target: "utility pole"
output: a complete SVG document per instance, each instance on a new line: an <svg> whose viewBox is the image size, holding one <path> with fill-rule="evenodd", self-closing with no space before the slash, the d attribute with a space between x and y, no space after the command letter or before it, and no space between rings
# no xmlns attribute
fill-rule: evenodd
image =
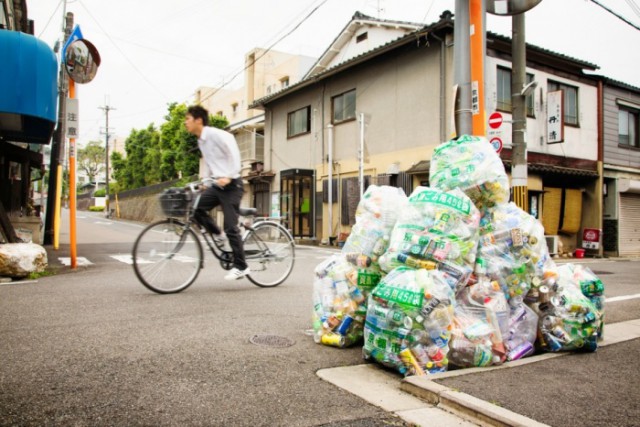
<svg viewBox="0 0 640 427"><path fill-rule="evenodd" d="M470 32L470 61L472 92L472 134L478 136L486 136L486 129L487 119L485 111L485 79L486 45L486 4L485 0L469 0Z"/></svg>
<svg viewBox="0 0 640 427"><path fill-rule="evenodd" d="M526 53L525 30L525 13L520 13L512 16L512 59L513 63L511 85L512 107L512 178L513 200L516 205L528 213L528 173L527 169L526 112L526 96L523 92L526 76Z"/></svg>
<svg viewBox="0 0 640 427"><path fill-rule="evenodd" d="M106 125L104 134L105 134L106 151L105 166L106 187L105 196L105 205L106 217L109 218L110 217L109 194L109 140L110 136L109 119L109 111L116 109L108 105L108 102L105 102L106 105L98 108L102 109L105 113Z"/></svg>
<svg viewBox="0 0 640 427"><path fill-rule="evenodd" d="M59 169L61 168L61 157L64 153L64 145L66 121L66 102L68 86L68 80L62 63L59 70L58 93L58 121L56 130L53 135L50 160L48 191L45 222L44 239L44 245L54 244L55 227L60 225L53 220L58 217L60 207L59 202L58 188L61 184L60 180L62 179ZM72 12L64 13L65 21L63 42L60 46L64 45L72 33L74 18Z"/></svg>
<svg viewBox="0 0 640 427"><path fill-rule="evenodd" d="M524 211L529 212L528 197L527 147L526 134L526 98L535 88L537 83L533 82L525 86L526 76L525 12L539 4L543 0L487 0L487 12L501 16L508 15L512 16L512 65L511 88L512 112L512 158L511 185L513 192L513 202Z"/></svg>
<svg viewBox="0 0 640 427"><path fill-rule="evenodd" d="M466 134L473 134L472 111L471 78L470 53L470 31L469 0L456 0L455 5L454 48L454 84L458 87L455 101L455 128L457 137Z"/></svg>

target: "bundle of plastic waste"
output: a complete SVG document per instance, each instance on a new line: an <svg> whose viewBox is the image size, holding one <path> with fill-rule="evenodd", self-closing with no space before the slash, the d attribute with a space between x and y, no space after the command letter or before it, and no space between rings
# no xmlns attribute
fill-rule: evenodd
<svg viewBox="0 0 640 427"><path fill-rule="evenodd" d="M496 206L486 211L480 222L480 235L475 268L476 275L485 276L494 281L498 282L505 295L513 305L517 305L525 299L531 287L539 285L545 271L555 269L555 264L550 257L544 236L544 229L541 223L535 218L521 209L513 203L509 203Z"/></svg>
<svg viewBox="0 0 640 427"><path fill-rule="evenodd" d="M457 296L453 330L452 335L450 360L452 364L458 367L479 367L502 363L507 358L507 350L505 344L505 339L509 330L509 306L497 282L481 279L476 283L463 289Z"/></svg>
<svg viewBox="0 0 640 427"><path fill-rule="evenodd" d="M603 310L599 308L582 292L578 278L582 272L575 273L576 267L570 263L557 267L557 276L538 288L538 301L530 305L539 316L538 345L543 351L562 351L571 350L596 351L598 337L603 325Z"/></svg>
<svg viewBox="0 0 640 427"><path fill-rule="evenodd" d="M437 270L428 271L423 269L416 270L406 267L400 267L387 274L369 297L364 333L364 341L363 354L366 359L370 358L405 375L419 375L446 371L448 364L448 346L453 313L454 295L443 274Z"/></svg>
<svg viewBox="0 0 640 427"><path fill-rule="evenodd" d="M407 202L407 197L402 190L396 187L371 185L367 189L359 203L356 212L356 221L342 249L344 254L360 254L369 257L374 264L378 262L378 257L382 255L387 248L391 231L397 220L398 214Z"/></svg>
<svg viewBox="0 0 640 427"><path fill-rule="evenodd" d="M462 135L458 138L445 142L436 148L431 159L430 174L430 185L443 191L447 191L457 188L461 188L480 210L499 204L509 201L509 181L502 162L500 158L486 138L466 135Z"/></svg>
<svg viewBox="0 0 640 427"><path fill-rule="evenodd" d="M385 271L390 271L400 266L431 270L437 269L447 277L451 288L464 287L469 276L473 270L477 250L478 230L480 215L478 210L467 196L458 189L446 192L426 187L417 187L410 196L409 201L400 214L391 234L389 247L385 254L380 257L380 267Z"/></svg>

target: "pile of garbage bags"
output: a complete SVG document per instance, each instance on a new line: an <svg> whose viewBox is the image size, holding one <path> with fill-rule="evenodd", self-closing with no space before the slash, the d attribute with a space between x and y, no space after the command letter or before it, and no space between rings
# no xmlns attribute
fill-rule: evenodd
<svg viewBox="0 0 640 427"><path fill-rule="evenodd" d="M328 346L343 347L363 344L363 356L408 375L422 375L446 371L452 367L460 368L496 365L543 351L596 350L604 325L604 284L587 267L572 264L556 265L548 254L542 223L509 201L508 177L499 157L485 138L463 136L444 143L435 150L431 163L430 187L419 186L408 197L396 187L370 185L357 208L355 224L340 253L327 258L315 268L313 292L313 328L315 341Z"/></svg>

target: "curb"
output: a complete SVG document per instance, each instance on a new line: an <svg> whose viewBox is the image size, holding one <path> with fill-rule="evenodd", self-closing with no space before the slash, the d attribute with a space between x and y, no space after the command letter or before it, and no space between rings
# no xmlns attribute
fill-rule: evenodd
<svg viewBox="0 0 640 427"><path fill-rule="evenodd" d="M455 414L464 419L482 426L501 427L538 427L549 426L532 419L465 393L457 391L436 382L437 380L493 370L514 368L524 365L573 354L572 352L562 352L560 353L546 353L502 364L494 367L461 369L428 376L412 376L402 379L400 389L421 399L432 405ZM605 346L634 339L640 338L640 318L627 321L606 325L604 340L599 342L599 346Z"/></svg>
<svg viewBox="0 0 640 427"><path fill-rule="evenodd" d="M402 381L401 389L435 406L452 413L464 419L482 426L509 427L543 427L548 425L538 422L532 419L464 393L456 391L423 377L408 377Z"/></svg>

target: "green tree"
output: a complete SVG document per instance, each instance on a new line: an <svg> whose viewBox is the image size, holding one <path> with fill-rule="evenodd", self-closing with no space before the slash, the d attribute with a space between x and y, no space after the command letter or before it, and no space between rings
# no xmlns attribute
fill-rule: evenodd
<svg viewBox="0 0 640 427"><path fill-rule="evenodd" d="M112 175L115 181L116 181L115 186L116 193L122 191L126 189L124 176L126 172L127 163L126 160L120 152L115 151L111 153L110 160L111 169Z"/></svg>
<svg viewBox="0 0 640 427"><path fill-rule="evenodd" d="M77 167L86 173L90 182L95 182L98 174L99 173L104 170L104 166L106 158L106 150L101 141L90 141L85 147L78 150L77 155Z"/></svg>
<svg viewBox="0 0 640 427"><path fill-rule="evenodd" d="M159 133L152 123L145 129L139 130L133 129L131 133L125 142L126 159L122 158L117 158L114 167L114 176L119 183L122 190L137 188L159 181L154 181L154 174L158 167L148 160L153 157L149 155L157 144L159 139Z"/></svg>
<svg viewBox="0 0 640 427"><path fill-rule="evenodd" d="M122 191L178 178L194 175L198 172L200 153L197 147L197 138L186 131L184 125L187 109L186 104L170 103L164 122L158 131L152 123L146 129L138 130L134 129L125 142L126 157L113 153L111 157L113 175L118 183L119 190ZM210 116L210 125L219 128L225 128L229 123L225 117L219 116Z"/></svg>
<svg viewBox="0 0 640 427"><path fill-rule="evenodd" d="M162 175L165 180L177 178L182 174L182 176L188 176L197 173L199 161L197 152L197 138L186 131L184 124L187 108L185 104L171 103L168 108L168 113L165 117L165 121L160 127L161 135L160 146L162 151L161 162Z"/></svg>

